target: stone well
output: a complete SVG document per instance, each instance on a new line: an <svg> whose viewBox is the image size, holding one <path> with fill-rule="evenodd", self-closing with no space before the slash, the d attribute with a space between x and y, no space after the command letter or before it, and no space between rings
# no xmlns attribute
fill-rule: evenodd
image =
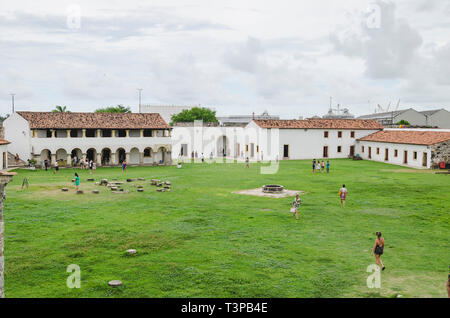
<svg viewBox="0 0 450 318"><path fill-rule="evenodd" d="M262 187L262 191L265 193L282 193L284 189L285 188L281 185L265 185Z"/></svg>

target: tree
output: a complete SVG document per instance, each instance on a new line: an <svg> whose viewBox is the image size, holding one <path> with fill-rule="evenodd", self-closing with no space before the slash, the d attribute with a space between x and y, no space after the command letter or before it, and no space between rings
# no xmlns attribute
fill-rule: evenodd
<svg viewBox="0 0 450 318"><path fill-rule="evenodd" d="M410 123L409 122L405 120L402 120L398 122L397 121L396 125L403 125L410 126Z"/></svg>
<svg viewBox="0 0 450 318"><path fill-rule="evenodd" d="M54 110L51 111L54 112L71 112L69 111L68 111L67 106L64 106L56 105Z"/></svg>
<svg viewBox="0 0 450 318"><path fill-rule="evenodd" d="M131 108L127 106L128 107L126 107L122 105L117 105L116 107L112 106L107 107L103 108L100 108L94 111L97 113L131 113Z"/></svg>
<svg viewBox="0 0 450 318"><path fill-rule="evenodd" d="M218 121L216 117L216 112L208 108L192 107L194 108L184 110L178 114L174 115L172 115L171 120L171 126L173 123L182 122L193 122L196 120L201 120L204 122L213 123L217 123Z"/></svg>
<svg viewBox="0 0 450 318"><path fill-rule="evenodd" d="M11 114L6 114L5 116L1 116L0 114L0 123L7 119L10 115Z"/></svg>

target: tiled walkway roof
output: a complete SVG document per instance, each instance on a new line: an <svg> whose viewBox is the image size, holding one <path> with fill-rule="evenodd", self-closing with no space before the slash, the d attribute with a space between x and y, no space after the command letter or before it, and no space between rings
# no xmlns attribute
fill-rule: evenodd
<svg viewBox="0 0 450 318"><path fill-rule="evenodd" d="M21 116L25 118L29 123L31 129L168 129L170 127L158 113L83 113L69 112L65 113L49 112L16 112Z"/></svg>
<svg viewBox="0 0 450 318"><path fill-rule="evenodd" d="M423 131L387 130L383 130L359 139L361 141L370 141L375 142L394 143L411 144L422 145L431 145L449 140L450 140L450 132L434 131Z"/></svg>
<svg viewBox="0 0 450 318"><path fill-rule="evenodd" d="M342 129L365 130L370 130L383 129L383 127L378 121L374 120L346 119L308 119L306 120L254 120L255 123L262 128L296 129Z"/></svg>

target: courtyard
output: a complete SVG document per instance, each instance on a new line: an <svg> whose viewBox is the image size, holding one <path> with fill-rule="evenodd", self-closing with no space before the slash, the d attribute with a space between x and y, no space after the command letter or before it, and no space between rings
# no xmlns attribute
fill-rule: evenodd
<svg viewBox="0 0 450 318"><path fill-rule="evenodd" d="M449 258L450 196L448 175L436 175L427 170L417 170L376 162L340 159L331 161L330 173L311 173L311 160L280 162L278 174L266 175L260 173L261 164L253 164L247 169L243 163L229 164L184 164L181 170L174 166L130 167L125 175L120 168L98 168L93 177L88 170L62 169L58 172L19 170L12 183L8 185L5 206L5 297L398 297L445 297ZM237 194L232 192L258 188L265 184L281 184L286 188L305 192L300 195L303 202L298 222L289 212L293 197L275 198ZM383 259L387 268L381 275L381 288L367 288L367 267L375 262L370 253L375 237L375 231L381 231L387 242ZM145 178L145 181L125 182L123 187L130 192L115 196L108 188L88 182L88 178L124 181L128 178ZM66 267L75 263L81 267L81 288L68 289ZM168 180L172 185L171 192L157 192L150 179ZM344 182L349 192L346 209L340 207L337 192ZM75 194L72 178L75 171L80 175L82 195ZM122 280L123 286L114 289L108 286L109 280ZM126 254L126 249L136 249L137 253L131 256ZM28 179L29 187L22 189L23 178ZM100 194L92 194L93 189L100 189ZM142 184L144 192L135 191ZM70 188L68 192L61 192L62 187Z"/></svg>

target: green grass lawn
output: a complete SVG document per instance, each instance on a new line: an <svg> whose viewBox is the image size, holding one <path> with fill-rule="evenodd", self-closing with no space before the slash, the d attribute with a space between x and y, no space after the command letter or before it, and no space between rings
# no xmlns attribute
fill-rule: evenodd
<svg viewBox="0 0 450 318"><path fill-rule="evenodd" d="M368 161L332 160L330 173L312 174L309 161L282 161L277 175L261 175L257 163L246 169L244 164L185 164L181 170L174 167L130 167L126 175L118 168L98 168L95 177L98 182L102 178L123 180L143 176L147 180L132 183L144 185L145 193L138 193L131 183L124 184L130 194L113 194L107 189L86 181L90 174L85 170L76 170L80 175L85 195L75 195L71 180L75 170L61 170L57 175L52 172L20 170L12 183L7 186L7 199L5 203L5 297L396 297L399 293L405 297L446 297L445 285L450 261L449 176ZM277 199L234 194L233 191L254 188L271 183L281 184L289 189L306 191L298 222L289 212L292 197ZM381 273L381 289L368 289L366 268L375 261L370 255L377 229L382 232L386 240L384 259L387 270ZM70 263L81 266L81 289L66 288L67 267ZM172 181L172 192L158 193L150 183L151 178ZM337 194L343 182L349 190L347 208L341 209ZM107 282L114 279L123 280L123 287L109 288ZM30 188L22 190L21 186L24 177L29 178ZM137 256L127 256L125 252L129 248L137 249ZM93 188L100 188L100 195L90 193ZM70 187L70 193L61 192L61 187Z"/></svg>

